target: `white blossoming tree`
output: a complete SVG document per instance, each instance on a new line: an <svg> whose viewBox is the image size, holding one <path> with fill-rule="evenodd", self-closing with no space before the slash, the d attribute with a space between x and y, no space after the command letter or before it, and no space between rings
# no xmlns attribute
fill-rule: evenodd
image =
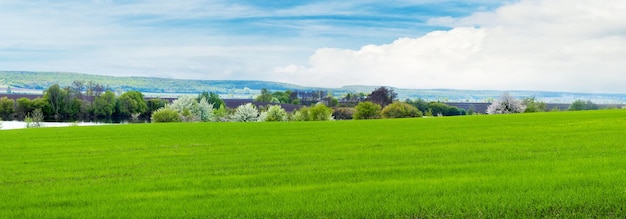
<svg viewBox="0 0 626 219"><path fill-rule="evenodd" d="M213 114L213 105L209 103L204 97L199 102L194 96L186 95L185 96L181 96L172 103L169 108L174 110L178 112L181 116L182 121L189 122L193 122L200 121L207 122L212 120Z"/></svg>
<svg viewBox="0 0 626 219"><path fill-rule="evenodd" d="M238 107L237 108L234 113L231 117L231 121L238 122L253 122L258 121L259 113L258 109L253 104L249 103L248 104L242 105Z"/></svg>
<svg viewBox="0 0 626 219"><path fill-rule="evenodd" d="M489 106L487 110L487 114L505 114L518 113L522 113L525 111L526 107L523 103L523 102L515 98L508 93L505 93L500 96L500 98L496 100Z"/></svg>
<svg viewBox="0 0 626 219"><path fill-rule="evenodd" d="M274 105L269 107L267 111L262 113L262 116L260 116L259 121L269 121L267 122L274 121L288 121L288 115L286 111L279 105Z"/></svg>

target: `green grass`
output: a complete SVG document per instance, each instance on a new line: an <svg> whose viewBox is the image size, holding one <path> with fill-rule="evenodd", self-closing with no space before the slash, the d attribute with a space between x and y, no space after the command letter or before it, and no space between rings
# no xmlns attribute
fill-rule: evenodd
<svg viewBox="0 0 626 219"><path fill-rule="evenodd" d="M126 218L147 217L256 218L260 217L301 218L411 218L449 217L476 218L563 217L570 218L605 217L624 218L626 212L626 110L508 115L361 121L266 123L223 123L157 124L12 130L0 132L0 218L80 218L103 217Z"/></svg>

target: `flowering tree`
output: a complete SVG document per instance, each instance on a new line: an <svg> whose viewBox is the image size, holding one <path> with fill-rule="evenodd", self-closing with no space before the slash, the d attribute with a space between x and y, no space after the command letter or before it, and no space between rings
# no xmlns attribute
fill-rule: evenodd
<svg viewBox="0 0 626 219"><path fill-rule="evenodd" d="M259 117L259 121L287 121L288 119L288 115L286 111L279 105L274 105L269 107L267 111L262 113Z"/></svg>
<svg viewBox="0 0 626 219"><path fill-rule="evenodd" d="M213 105L209 103L205 98L201 98L199 102L194 96L184 95L186 96L181 96L172 103L169 108L174 110L178 112L181 116L182 120L188 122L200 121L207 122L212 120L213 114Z"/></svg>
<svg viewBox="0 0 626 219"><path fill-rule="evenodd" d="M259 111L253 104L249 103L238 107L237 108L232 116L231 114L231 121L238 122L252 122L257 121L259 116Z"/></svg>
<svg viewBox="0 0 626 219"><path fill-rule="evenodd" d="M500 96L500 98L496 100L489 106L487 110L487 114L505 114L518 113L522 113L525 111L526 107L521 101L515 98L509 94L505 93Z"/></svg>

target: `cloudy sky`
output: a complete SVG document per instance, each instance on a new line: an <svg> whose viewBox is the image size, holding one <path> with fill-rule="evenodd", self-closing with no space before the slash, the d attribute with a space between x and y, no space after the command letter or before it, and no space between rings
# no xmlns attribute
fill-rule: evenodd
<svg viewBox="0 0 626 219"><path fill-rule="evenodd" d="M384 85L405 88L433 88L570 91L626 93L626 0L529 0L507 1L485 0L348 0L344 1L314 0L289 1L223 0L188 0L182 1L160 0L0 0L0 70L58 71L120 76L154 76L172 78L199 79L271 80L311 86L338 87L345 85Z"/></svg>

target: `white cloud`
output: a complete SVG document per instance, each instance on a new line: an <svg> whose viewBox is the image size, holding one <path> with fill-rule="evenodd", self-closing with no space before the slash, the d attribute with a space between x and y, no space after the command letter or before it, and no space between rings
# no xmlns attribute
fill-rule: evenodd
<svg viewBox="0 0 626 219"><path fill-rule="evenodd" d="M409 88L507 89L529 89L598 92L626 92L626 73L626 8L626 0L524 0L503 6L491 12L479 12L467 17L455 19L448 17L432 19L430 24L447 25L454 28L448 31L437 31L418 38L401 38L388 45L368 45L356 50L329 48L318 49L310 58L307 66L290 66L275 68L274 76L278 79L288 77L296 84L337 87L350 84L385 85Z"/></svg>

